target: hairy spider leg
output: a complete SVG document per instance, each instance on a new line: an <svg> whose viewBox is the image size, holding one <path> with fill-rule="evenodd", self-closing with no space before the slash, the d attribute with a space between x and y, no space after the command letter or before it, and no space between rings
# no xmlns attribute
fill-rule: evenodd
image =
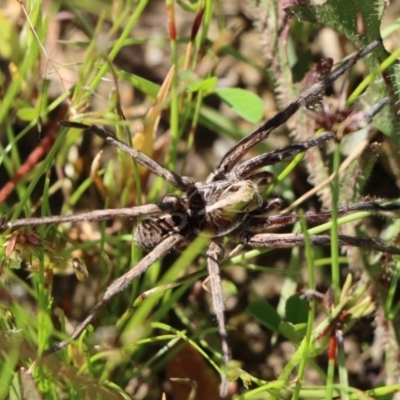
<svg viewBox="0 0 400 400"><path fill-rule="evenodd" d="M318 146L326 142L331 141L334 137L334 132L326 132L311 139L301 142L295 143L282 149L279 149L262 155L254 157L249 160L242 163L233 169L232 173L239 177L248 178L252 173L260 168L280 162L286 158L293 158L298 154L312 147Z"/></svg>
<svg viewBox="0 0 400 400"><path fill-rule="evenodd" d="M194 188L194 179L187 177L182 177L164 168L152 159L143 153L129 146L118 139L110 132L96 125L87 125L80 123L68 121L60 121L59 125L79 129L86 129L102 138L107 142L118 148L133 157L138 163L147 168L152 172L167 181L180 190L187 192Z"/></svg>
<svg viewBox="0 0 400 400"><path fill-rule="evenodd" d="M94 319L98 313L108 302L114 296L128 287L132 282L135 279L142 274L155 262L160 258L164 256L184 239L180 234L173 234L167 238L139 261L138 263L127 272L113 281L91 310L88 315L75 329L67 341L60 342L45 352L44 356L55 352L67 346L71 340L77 339L81 334Z"/></svg>
<svg viewBox="0 0 400 400"><path fill-rule="evenodd" d="M321 81L314 84L297 99L292 102L282 111L277 114L258 128L242 139L225 154L214 173L210 175L208 181L218 180L218 177L223 176L232 169L245 154L254 146L267 138L270 132L287 121L302 105L306 105L312 101L327 87L334 82L337 78L345 73L354 63L368 54L381 44L382 40L375 40L355 54L355 55L340 65L330 73L324 77Z"/></svg>
<svg viewBox="0 0 400 400"><path fill-rule="evenodd" d="M228 368L231 357L230 348L228 342L228 337L225 319L225 305L222 290L222 284L220 274L220 263L224 255L224 249L220 240L213 240L210 244L207 253L207 263L212 300L214 311L218 325L218 329L221 341L222 354L225 368ZM223 371L221 378L220 395L222 398L226 397L228 390L228 380L226 375L226 371Z"/></svg>
<svg viewBox="0 0 400 400"><path fill-rule="evenodd" d="M5 222L5 218L1 221L0 228L0 232L9 229L14 229L29 226L37 226L70 222L91 221L98 221L109 220L115 218L132 218L145 215L163 213L173 211L174 207L174 203L166 201L158 204L151 204L140 206L112 209L97 210L84 213L74 214L62 216L61 215L44 217L23 218L12 221Z"/></svg>
<svg viewBox="0 0 400 400"><path fill-rule="evenodd" d="M325 132L311 139L301 142L295 143L285 148L276 150L253 158L240 164L233 168L232 173L243 178L248 178L253 171L268 165L272 165L281 161L286 158L293 157L299 153L313 147L318 146L325 142L329 141L335 138L335 134L332 132ZM384 106L388 104L389 99L386 97L371 107L371 109L367 112L363 112L361 118L367 122L371 122L374 116L382 110Z"/></svg>
<svg viewBox="0 0 400 400"><path fill-rule="evenodd" d="M248 179L256 183L258 187L268 186L268 185L272 183L275 178L275 174L274 173L270 171L265 170L263 171L259 171L247 176L242 179ZM238 177L237 175L236 179L241 180L239 175Z"/></svg>
<svg viewBox="0 0 400 400"><path fill-rule="evenodd" d="M265 247L272 248L291 248L297 246L304 246L305 242L305 234L289 234L259 233L254 233L249 230L236 234L236 240L241 243L245 243L252 247L261 248ZM345 235L338 235L338 241L341 246L350 246L371 249L382 252L386 252L392 254L400 254L400 249L392 246L387 246L378 240L370 238L349 236ZM331 243L331 239L330 235L312 235L307 238L311 244L317 246L329 246Z"/></svg>
<svg viewBox="0 0 400 400"><path fill-rule="evenodd" d="M291 225L300 220L300 216L296 213L286 213L281 215L267 216L268 217L250 215L246 221L247 229L253 232L260 232L268 228L285 227L283 226ZM363 202L352 205L341 207L337 211L339 217L345 216L356 212L365 211L380 212L385 211L387 212L400 210L400 203L395 203L384 205L374 202ZM329 222L332 217L332 211L326 212L306 212L303 217L308 224L319 224Z"/></svg>

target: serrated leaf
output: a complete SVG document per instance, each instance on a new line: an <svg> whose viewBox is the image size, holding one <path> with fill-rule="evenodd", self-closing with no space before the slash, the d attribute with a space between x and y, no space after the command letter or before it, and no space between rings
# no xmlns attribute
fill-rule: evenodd
<svg viewBox="0 0 400 400"><path fill-rule="evenodd" d="M236 112L239 116L248 121L252 123L256 123L259 122L263 115L264 110L264 106L262 101L260 97L253 93L247 90L239 88L220 88L215 91L218 96Z"/></svg>
<svg viewBox="0 0 400 400"><path fill-rule="evenodd" d="M363 36L364 44L368 43L379 36L380 25L379 20L383 10L383 2L379 1L351 0L353 1L343 0L331 0L321 5L297 5L286 8L285 11L296 16L298 19L329 26L338 31L344 34L355 43ZM361 24L361 20L364 24L365 36L360 34L357 24Z"/></svg>
<svg viewBox="0 0 400 400"><path fill-rule="evenodd" d="M255 301L250 304L247 309L250 314L262 324L273 331L279 333L279 326L281 322L281 319L275 308L268 303L263 301Z"/></svg>

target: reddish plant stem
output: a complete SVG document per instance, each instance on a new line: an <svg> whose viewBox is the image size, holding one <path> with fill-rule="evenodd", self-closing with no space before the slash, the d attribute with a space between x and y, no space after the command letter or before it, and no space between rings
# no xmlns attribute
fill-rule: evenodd
<svg viewBox="0 0 400 400"><path fill-rule="evenodd" d="M61 105L56 117L51 120L47 130L47 134L34 150L29 155L23 164L19 168L11 179L0 190L0 204L2 204L11 194L17 185L24 177L28 172L32 170L37 163L46 155L54 143L59 129L58 122L60 120L64 117L66 110L66 104Z"/></svg>

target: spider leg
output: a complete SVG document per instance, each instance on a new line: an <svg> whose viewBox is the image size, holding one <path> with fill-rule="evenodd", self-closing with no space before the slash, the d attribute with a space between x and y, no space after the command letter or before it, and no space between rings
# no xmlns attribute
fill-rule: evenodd
<svg viewBox="0 0 400 400"><path fill-rule="evenodd" d="M236 240L241 243L244 243L250 246L260 248L264 247L275 248L289 248L297 246L303 246L305 242L305 238L303 234L284 234L262 233L254 234L248 230L237 235ZM393 254L400 254L400 248L388 246L376 239L361 237L356 237L343 235L338 236L340 246L350 246L370 249ZM328 235L312 235L308 237L311 244L317 246L329 246L331 243L331 237Z"/></svg>
<svg viewBox="0 0 400 400"><path fill-rule="evenodd" d="M291 158L304 151L312 147L318 146L333 139L335 136L333 132L326 132L306 141L295 143L287 147L273 151L269 153L254 157L247 161L242 163L233 169L232 173L240 177L245 178L250 177L255 170L268 165L272 165L281 161L286 158Z"/></svg>
<svg viewBox="0 0 400 400"><path fill-rule="evenodd" d="M184 239L180 234L175 234L168 237L148 254L137 264L127 272L112 282L105 292L92 309L87 317L76 327L69 340L60 342L53 347L45 352L45 356L51 354L67 346L71 340L77 339L81 334L94 319L102 307L114 296L128 287L133 280L145 272L153 263L167 254L170 250Z"/></svg>
<svg viewBox="0 0 400 400"><path fill-rule="evenodd" d="M259 171L252 174L243 179L248 179L253 180L251 181L256 182L258 187L268 186L268 185L272 183L275 178L275 174L273 172L264 170L263 171ZM238 178L240 177L236 177L236 179ZM238 180L242 180L242 179L238 179Z"/></svg>
<svg viewBox="0 0 400 400"><path fill-rule="evenodd" d="M246 222L246 224L252 232L257 232L262 231L267 228L276 227L281 227L290 225L300 220L300 216L296 213L288 213L277 215L264 217L260 216L250 216ZM339 208L337 211L339 217L341 217L355 212L364 211L374 211L378 212L387 211L396 211L400 210L400 203L395 203L384 205L374 202L364 202ZM332 217L332 211L326 212L306 212L303 217L308 224L319 224L329 222Z"/></svg>
<svg viewBox="0 0 400 400"><path fill-rule="evenodd" d="M29 218L23 218L7 222L3 221L0 225L0 232L7 229L12 229L30 226L38 226L52 224L56 224L68 222L91 221L96 221L109 220L115 218L131 218L144 215L168 212L172 211L174 208L173 202L168 201L157 204L151 204L125 208L98 210L83 213L60 216L37 217Z"/></svg>
<svg viewBox="0 0 400 400"><path fill-rule="evenodd" d="M290 104L284 109L251 133L242 139L228 151L221 161L215 172L209 176L208 181L218 180L233 168L242 157L247 153L249 149L267 138L271 131L284 123L302 106L310 103L328 86L336 80L340 76L344 74L354 63L368 54L381 44L381 40L375 40L361 50L352 57L340 65L330 73L323 78L320 82L314 84L297 99Z"/></svg>
<svg viewBox="0 0 400 400"><path fill-rule="evenodd" d="M118 139L110 132L96 125L87 125L75 122L67 121L59 121L60 126L70 127L78 129L86 129L99 136L109 143L113 145L131 156L140 164L146 167L155 174L163 178L177 188L186 192L194 186L194 180L187 177L182 177L164 168L145 154L129 146Z"/></svg>
<svg viewBox="0 0 400 400"><path fill-rule="evenodd" d="M375 104L367 111L364 112L362 116L364 120L365 120L369 123L372 122L374 116L380 112L389 102L389 98L387 97L385 97Z"/></svg>
<svg viewBox="0 0 400 400"><path fill-rule="evenodd" d="M253 230L253 223L257 225L259 221L260 220L264 221L267 217L264 215L274 210L281 208L283 201L282 199L278 197L279 198L274 198L270 200L268 200L264 199L262 205L259 209L252 212L248 216L248 220L246 221L246 226L251 227L251 230ZM248 224L247 221L248 221L250 222Z"/></svg>
<svg viewBox="0 0 400 400"><path fill-rule="evenodd" d="M224 251L220 241L213 240L210 244L207 253L207 258L210 286L213 306L217 321L219 333L221 338L223 360L226 368L227 367L231 359L230 349L228 343L228 337L224 312L225 308L222 290L222 285L220 275L220 262L223 257ZM220 390L220 394L222 398L226 397L228 390L228 380L225 372L224 374L223 372Z"/></svg>

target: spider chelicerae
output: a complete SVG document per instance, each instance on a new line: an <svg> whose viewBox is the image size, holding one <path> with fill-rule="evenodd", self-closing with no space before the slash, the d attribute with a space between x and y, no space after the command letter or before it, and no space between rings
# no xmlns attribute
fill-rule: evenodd
<svg viewBox="0 0 400 400"><path fill-rule="evenodd" d="M281 206L282 202L279 198L263 198L262 192L274 179L273 173L263 168L335 139L334 132L325 132L311 139L240 162L249 150L268 137L273 130L287 121L301 106L310 104L318 98L326 87L342 75L359 59L371 52L380 42L375 41L360 51L353 57L340 65L320 81L314 84L285 109L241 140L227 152L214 172L210 174L205 183L196 182L192 178L179 176L167 170L145 155L120 141L112 134L97 126L89 126L76 122L62 121L61 125L74 128L87 129L130 155L139 163L183 192L183 196L166 195L161 203L120 209L100 210L74 215L22 219L0 223L1 230L55 223L135 217L151 215L138 224L134 237L136 244L149 251L133 268L111 283L84 321L79 324L71 335L71 339L76 339L93 320L99 311L111 298L124 289L137 277L143 273L157 260L163 257L174 248L182 248L197 235L207 235L210 241L207 252L207 263L213 304L222 344L223 361L227 366L231 358L224 315L224 302L221 287L220 264L224 256L223 242L225 237L239 244L255 247L286 248L304 245L305 236L301 234L264 233L269 228L282 227L299 221L300 217L296 212L267 215ZM388 246L373 238L338 235L339 245L360 247L400 255L400 249ZM391 211L400 209L400 203L382 204L374 202L364 202L337 209L340 216L359 211ZM307 223L323 223L330 220L331 212L306 212L304 218ZM326 246L330 244L330 235L310 235L308 239L312 245ZM386 98L362 115L369 121L387 103ZM222 375L221 396L225 397L227 393L227 377ZM64 340L48 351L53 352L64 348L69 342Z"/></svg>

